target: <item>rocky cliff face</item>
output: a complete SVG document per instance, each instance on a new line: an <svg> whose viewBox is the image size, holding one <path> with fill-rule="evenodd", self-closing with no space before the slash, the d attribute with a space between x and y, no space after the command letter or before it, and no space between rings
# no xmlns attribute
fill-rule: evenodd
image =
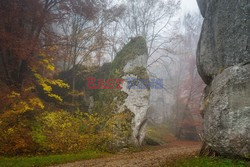
<svg viewBox="0 0 250 167"><path fill-rule="evenodd" d="M98 77L104 78L120 79L122 78L124 82L121 84L122 89L100 90L97 94L95 101L101 102L101 104L99 103L98 109L103 108L109 108L109 112L120 113L131 113L132 117L129 125L131 128L132 132L130 135L129 144L141 145L145 135L146 117L149 105L150 88L144 85L146 84L142 82L138 79L150 79L146 70L148 57L146 41L143 37L135 37L126 45L123 48L117 55L114 60L110 65L111 66L108 71L102 72L104 71L99 71L97 74ZM118 144L119 146L127 144L121 139ZM124 141L128 141L125 138Z"/></svg>
<svg viewBox="0 0 250 167"><path fill-rule="evenodd" d="M197 53L197 63L199 67L199 71L201 76L208 85L212 80L214 76L221 72L226 68L242 63L250 62L249 50L250 44L249 36L250 30L249 31L250 21L250 4L249 0L198 0L202 12L204 16L204 21L203 25Z"/></svg>
<svg viewBox="0 0 250 167"><path fill-rule="evenodd" d="M203 26L197 52L197 65L199 73L204 81L208 86L206 87L202 104L202 109L204 116L204 131L205 140L212 149L222 154L226 154L250 158L250 38L250 4L249 0L197 0L199 6L204 19Z"/></svg>
<svg viewBox="0 0 250 167"><path fill-rule="evenodd" d="M114 61L114 64L119 64L119 68L121 69L122 73L122 78L124 79L123 87L121 91L127 94L126 99L125 97L124 102L120 107L119 112L124 111L126 107L131 112L132 112L134 116L131 123L132 131L132 143L136 145L141 145L145 137L146 117L149 106L150 88L143 85L146 84L141 82L140 83L140 79L149 79L149 77L146 69L147 65L148 56L146 42L143 37L137 37L132 39L128 45L124 47L120 54L118 54ZM138 88L140 84L144 88ZM132 83L131 80L136 80L136 82Z"/></svg>

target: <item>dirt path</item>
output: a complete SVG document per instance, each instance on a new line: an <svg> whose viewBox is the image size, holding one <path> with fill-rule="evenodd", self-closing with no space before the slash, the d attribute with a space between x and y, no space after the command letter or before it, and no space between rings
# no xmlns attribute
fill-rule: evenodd
<svg viewBox="0 0 250 167"><path fill-rule="evenodd" d="M174 142L165 146L161 148L157 148L149 149L146 150L141 152L129 153L120 154L105 158L95 159L76 162L72 163L64 164L56 166L57 167L158 167L160 166L167 161L171 161L175 159L178 159L178 157L182 157L188 155L192 155L196 153L200 148L201 147L200 143L195 142L191 142L177 141L179 142Z"/></svg>

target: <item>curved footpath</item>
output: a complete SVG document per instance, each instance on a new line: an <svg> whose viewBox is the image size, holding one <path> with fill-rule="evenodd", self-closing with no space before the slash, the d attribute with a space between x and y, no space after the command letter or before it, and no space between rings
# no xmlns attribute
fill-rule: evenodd
<svg viewBox="0 0 250 167"><path fill-rule="evenodd" d="M72 163L63 164L53 167L157 167L161 166L167 162L169 163L170 162L179 158L182 158L183 156L194 155L198 152L201 147L201 143L197 142L180 141L176 141L176 142L171 143L163 147L159 147L148 149L144 151L132 153L123 153L114 155L104 158L87 160L83 161L80 161Z"/></svg>

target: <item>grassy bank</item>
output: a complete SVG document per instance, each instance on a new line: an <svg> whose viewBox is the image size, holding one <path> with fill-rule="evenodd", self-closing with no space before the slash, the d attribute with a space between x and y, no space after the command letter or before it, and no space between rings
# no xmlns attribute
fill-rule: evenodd
<svg viewBox="0 0 250 167"><path fill-rule="evenodd" d="M88 150L79 153L73 154L63 154L43 156L23 157L13 157L9 158L5 157L0 157L0 167L36 167L47 166L52 165L65 163L72 162L80 160L85 160L90 159L103 157L108 156L108 153L101 152L97 151Z"/></svg>
<svg viewBox="0 0 250 167"><path fill-rule="evenodd" d="M176 161L171 164L172 167L249 167L250 165L250 163L246 161L233 159L229 159L216 157L217 158L203 157L188 157L190 158L181 159ZM167 165L165 166L170 166L168 165Z"/></svg>

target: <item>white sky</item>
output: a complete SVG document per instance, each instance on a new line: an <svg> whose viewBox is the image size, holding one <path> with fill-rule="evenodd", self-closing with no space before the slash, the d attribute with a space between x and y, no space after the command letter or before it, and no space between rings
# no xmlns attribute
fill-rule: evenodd
<svg viewBox="0 0 250 167"><path fill-rule="evenodd" d="M182 13L193 12L199 12L198 6L196 0L181 0L181 7Z"/></svg>

